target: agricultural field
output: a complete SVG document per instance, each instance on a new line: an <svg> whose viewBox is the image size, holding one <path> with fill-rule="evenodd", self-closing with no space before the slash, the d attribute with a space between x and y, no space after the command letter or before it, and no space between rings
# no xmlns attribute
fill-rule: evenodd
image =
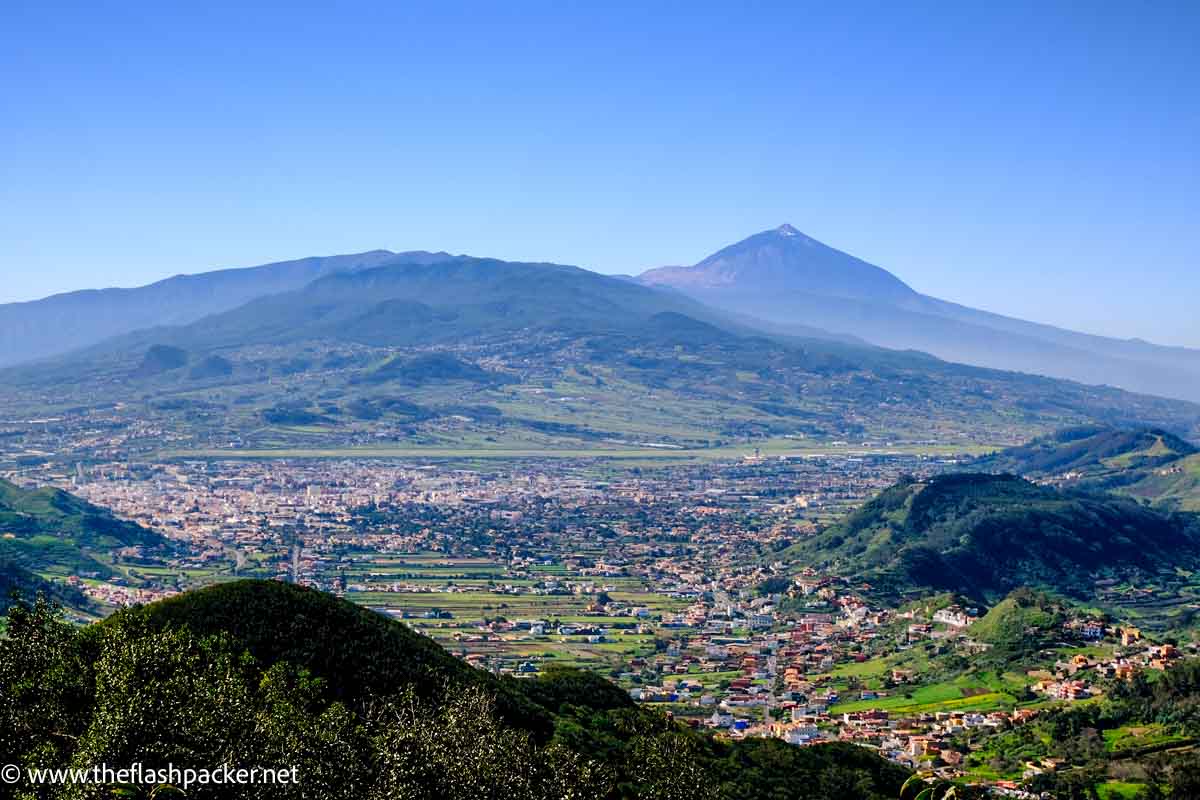
<svg viewBox="0 0 1200 800"><path fill-rule="evenodd" d="M544 661L612 670L638 656L655 653L655 635L649 623L665 614L680 611L686 604L649 589L641 579L612 577L603 581L605 595L616 603L648 610L646 620L629 616L611 617L594 609L596 596L562 591L534 593L529 588L549 580L567 576L562 564L539 564L518 576L510 575L506 564L483 558L447 558L443 553L384 554L356 562L342 572L350 589L346 598L403 621L464 658L480 658L497 668L510 669L522 662L540 663ZM603 633L559 633L560 627L602 629ZM536 623L543 632L532 633L530 623ZM523 623L517 630L509 623Z"/></svg>
<svg viewBox="0 0 1200 800"><path fill-rule="evenodd" d="M958 711L988 712L1001 709L1010 710L1021 705L1018 697L1026 685L1015 676L993 676L987 679L975 676L963 676L953 680L919 687L898 687L888 692L887 696L880 696L869 699L840 702L830 708L830 713L835 714L869 710L884 710L900 714L913 714Z"/></svg>

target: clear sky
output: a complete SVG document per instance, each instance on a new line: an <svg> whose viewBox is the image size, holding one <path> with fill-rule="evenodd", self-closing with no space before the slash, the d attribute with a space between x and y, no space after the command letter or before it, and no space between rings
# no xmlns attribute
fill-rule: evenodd
<svg viewBox="0 0 1200 800"><path fill-rule="evenodd" d="M52 2L8 0L0 15L0 301L29 299L76 288L145 283L171 274L373 248L426 249L571 263L610 273L696 261L721 246L783 222L896 273L920 291L978 307L1095 332L1200 347L1200 2L992 3L519 2L455 3Z"/></svg>

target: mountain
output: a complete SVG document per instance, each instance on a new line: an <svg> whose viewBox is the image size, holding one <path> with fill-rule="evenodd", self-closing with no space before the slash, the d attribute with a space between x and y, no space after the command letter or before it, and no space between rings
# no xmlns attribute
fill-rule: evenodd
<svg viewBox="0 0 1200 800"><path fill-rule="evenodd" d="M338 341L380 346L456 341L472 337L537 328L584 332L641 329L658 314L676 313L679 325L687 314L703 321L727 320L726 316L683 296L650 291L640 286L569 266L510 262L459 256L423 263L400 257L366 269L334 273L306 284L302 289L258 298L237 308L188 325L139 335L140 340L205 348L285 343L307 340ZM673 318L661 316L655 324L669 327Z"/></svg>
<svg viewBox="0 0 1200 800"><path fill-rule="evenodd" d="M906 480L892 486L835 525L785 550L786 557L870 582L877 592L894 595L948 590L989 602L1023 586L1050 590L1083 600L1096 599L1098 579L1116 579L1154 583L1159 573L1200 568L1200 522L1193 516L1168 514L1142 506L1132 500L1105 495L1066 493L1012 476L968 473L937 476L926 481Z"/></svg>
<svg viewBox="0 0 1200 800"><path fill-rule="evenodd" d="M684 290L693 289L740 291L751 286L786 290L807 287L818 293L836 297L876 301L887 301L899 304L911 302L919 296L909 287L887 271L829 247L801 233L786 223L776 229L762 232L722 249L692 267L666 267L648 271L640 275L641 282L651 285L665 285Z"/></svg>
<svg viewBox="0 0 1200 800"><path fill-rule="evenodd" d="M724 312L723 321L774 335L924 351L950 361L1115 386L1135 391L1200 401L1200 351L1087 335L976 310L921 294L885 270L816 241L787 224L725 248L693 266L652 269L632 281L689 296ZM275 295L295 292L322 278L401 263L429 265L454 261L447 253L372 251L357 254L309 258L254 267L178 276L139 288L77 291L30 302L0 305L0 366L17 364L85 348L110 338L149 328L184 326ZM374 317L358 320L364 335L403 317L409 327L423 324L419 308L380 307Z"/></svg>
<svg viewBox="0 0 1200 800"><path fill-rule="evenodd" d="M399 258L417 261L443 258L447 254L415 253L396 254L382 249L357 254L307 258L247 268L214 271L195 275L180 275L138 288L116 288L70 292L31 302L0 304L0 366L41 358L92 345L107 338L146 327L186 324L208 315L235 308L257 297L297 289L322 276L341 271L352 271Z"/></svg>
<svg viewBox="0 0 1200 800"><path fill-rule="evenodd" d="M223 765L296 769L284 785L193 783L186 795L203 800L273 797L559 800L770 797L785 800L851 797L873 800L896 797L909 772L865 748L842 742L800 749L775 738L720 739L631 702L627 694L598 675L561 667L519 680L473 669L398 622L331 596L283 583L243 581L208 588L117 614L84 630L65 624L45 605L12 608L0 651L0 749L12 764L45 768L96 763L172 764L181 771ZM146 795L179 792L152 779L143 789Z"/></svg>
<svg viewBox="0 0 1200 800"><path fill-rule="evenodd" d="M1086 426L1066 429L978 459L970 467L979 471L1016 473L1051 485L1109 491L1149 501L1164 507L1189 511L1200 511L1200 448L1167 431L1147 428L1126 429L1101 426Z"/></svg>
<svg viewBox="0 0 1200 800"><path fill-rule="evenodd" d="M881 347L921 350L951 361L1039 374L1184 399L1200 400L1200 351L1083 334L973 309L918 293L891 273L812 239L786 224L722 249L693 266L650 269L638 278L645 285L672 287L710 305L776 322L805 324L837 333L855 335Z"/></svg>
<svg viewBox="0 0 1200 800"><path fill-rule="evenodd" d="M648 441L658 446L693 447L785 436L859 441L1002 441L1084 422L1151 424L1200 432L1200 405L945 362L925 354L765 331L683 295L562 265L508 262L459 256L431 262L401 256L368 268L329 274L297 290L270 295L191 323L136 331L66 356L8 369L0 382L0 419L54 413L96 415L107 425L161 425L173 431L181 448L209 445L339 447L379 440L452 446L466 438L536 447Z"/></svg>
<svg viewBox="0 0 1200 800"><path fill-rule="evenodd" d="M0 561L29 572L45 573L61 576L87 574L110 575L109 556L115 550L130 548L163 551L170 545L162 536L133 523L118 519L110 512L60 490L51 488L26 489L0 478Z"/></svg>

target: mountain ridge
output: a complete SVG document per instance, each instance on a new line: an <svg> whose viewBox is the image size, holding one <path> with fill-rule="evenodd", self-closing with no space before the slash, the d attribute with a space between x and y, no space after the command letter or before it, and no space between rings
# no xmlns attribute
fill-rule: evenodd
<svg viewBox="0 0 1200 800"><path fill-rule="evenodd" d="M692 266L649 269L637 278L645 284L674 287L709 305L777 322L800 322L835 333L853 334L877 346L920 350L950 361L1033 373L1185 399L1200 399L1200 350L1092 335L968 307L917 292L887 271L800 233L789 224L753 235L721 250Z"/></svg>
<svg viewBox="0 0 1200 800"><path fill-rule="evenodd" d="M1187 511L1200 511L1200 448L1169 431L1153 427L1126 429L1103 426L1085 426L1062 430L975 460L970 467L979 471L1016 473L1051 485L1113 492L1149 502L1163 508Z"/></svg>
<svg viewBox="0 0 1200 800"><path fill-rule="evenodd" d="M612 279L680 293L745 325L784 335L866 343L879 347L926 352L948 361L1059 378L1200 402L1200 351L1088 334L975 309L918 292L891 272L809 237L788 223L728 245L694 265L651 269L636 277L616 276ZM90 347L104 340L147 328L186 325L273 295L300 290L312 282L340 272L353 272L395 262L428 264L466 258L441 252L371 250L355 254L299 259L256 266L176 276L141 287L78 291L27 302L0 305L0 366L10 366Z"/></svg>
<svg viewBox="0 0 1200 800"><path fill-rule="evenodd" d="M352 270L399 258L419 259L449 257L445 254L411 251L397 254L386 250L370 250L361 253L296 259L255 266L177 275L142 286L76 290L30 301L0 304L0 367L57 355L142 328L185 323L238 306L254 298L298 288L317 278L341 270Z"/></svg>
<svg viewBox="0 0 1200 800"><path fill-rule="evenodd" d="M656 441L686 447L775 436L878 439L968 436L967 441L1013 441L1014 429L1028 436L1076 423L1149 424L1200 431L1200 405L945 362L930 355L761 330L735 314L707 306L681 292L660 290L571 266L454 256L438 260L424 255L393 258L371 267L333 272L292 291L272 294L191 323L138 330L53 360L6 369L0 407L26 410L30 397L44 397L56 408L79 409L110 403L204 441L320 441L343 444L375 436L381 424L392 437L447 441L435 418L469 418L483 437L506 437L519 427L541 441L642 440L651 429ZM564 402L542 397L549 388L587 401L586 416ZM401 419L378 421L381 408L405 409ZM437 352L449 359L431 374L428 357ZM463 405L489 409L484 415L459 413Z"/></svg>

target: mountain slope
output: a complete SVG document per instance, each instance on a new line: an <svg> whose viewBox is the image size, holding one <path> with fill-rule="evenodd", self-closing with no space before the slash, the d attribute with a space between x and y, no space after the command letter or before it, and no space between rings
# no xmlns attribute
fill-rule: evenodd
<svg viewBox="0 0 1200 800"><path fill-rule="evenodd" d="M231 309L257 297L299 288L319 277L339 271L363 268L400 257L421 260L446 256L425 253L395 254L382 249L358 254L309 258L240 269L222 270L193 275L180 275L138 288L118 288L69 292L35 301L0 305L0 366L32 360L95 344L104 339L146 327L186 324L207 315Z"/></svg>
<svg viewBox="0 0 1200 800"><path fill-rule="evenodd" d="M39 593L62 606L77 609L87 608L91 605L87 599L78 589L61 583L45 580L33 572L14 563L0 555L0 613L6 612L12 605L14 596L28 600L36 597ZM0 624L0 634L4 630Z"/></svg>
<svg viewBox="0 0 1200 800"><path fill-rule="evenodd" d="M481 686L497 697L502 714L515 723L548 733L549 717L509 684L459 661L434 642L387 617L314 590L271 581L241 580L195 590L143 607L120 611L101 625L121 625L128 617L159 631L185 626L197 635L229 634L261 663L287 662L306 669L323 680L328 698L348 703L371 696L387 698L411 686L424 698L431 698L451 687Z"/></svg>
<svg viewBox="0 0 1200 800"><path fill-rule="evenodd" d="M644 324L655 314L672 311L710 320L724 320L724 316L685 297L649 291L643 287L573 267L459 257L427 263L414 263L406 259L392 260L371 268L325 276L297 291L260 298L238 308L179 328L152 334L155 341L212 347L288 342L309 339L349 341L373 346L449 340L534 328L549 328L581 331L626 329Z"/></svg>
<svg viewBox="0 0 1200 800"><path fill-rule="evenodd" d="M601 441L692 447L784 436L883 441L994 442L1083 422L1155 424L1189 431L1200 424L1200 406L1042 378L946 363L923 353L891 351L861 344L766 333L683 295L560 265L450 257L429 264L402 258L365 269L325 276L296 291L274 294L187 325L137 331L75 354L6 370L0 390L0 411L11 420L33 412L95 413L111 424L160 425L174 432L180 445L341 447L379 440L455 446L465 438L529 447L594 445Z"/></svg>
<svg viewBox="0 0 1200 800"><path fill-rule="evenodd" d="M890 594L930 591L953 591L989 601L1023 585L1048 589L1082 599L1094 599L1098 577L1151 579L1160 571L1200 568L1200 526L1195 518L1164 514L1125 499L1101 495L1067 494L1008 475L957 474L897 483L836 525L791 547L785 554L798 562L823 566L873 583L878 591Z"/></svg>
<svg viewBox="0 0 1200 800"><path fill-rule="evenodd" d="M24 489L0 478L0 559L26 570L71 575L83 573L110 574L110 568L98 558L107 556L116 550L129 547L163 550L168 545L162 536L133 523L118 519L109 512L60 490L50 488Z"/></svg>
<svg viewBox="0 0 1200 800"><path fill-rule="evenodd" d="M1158 429L1129 429L1089 426L1064 430L976 460L971 468L983 471L1021 474L1053 485L1111 491L1150 501L1165 507L1200 512L1200 448L1166 431Z"/></svg>
<svg viewBox="0 0 1200 800"><path fill-rule="evenodd" d="M1200 351L1087 335L978 310L919 294L888 272L822 244L787 225L754 235L691 266L651 269L638 278L645 284L674 287L708 304L778 322L802 323L838 333L853 334L880 346L926 351L947 360L1040 374L1187 399L1200 399Z"/></svg>

